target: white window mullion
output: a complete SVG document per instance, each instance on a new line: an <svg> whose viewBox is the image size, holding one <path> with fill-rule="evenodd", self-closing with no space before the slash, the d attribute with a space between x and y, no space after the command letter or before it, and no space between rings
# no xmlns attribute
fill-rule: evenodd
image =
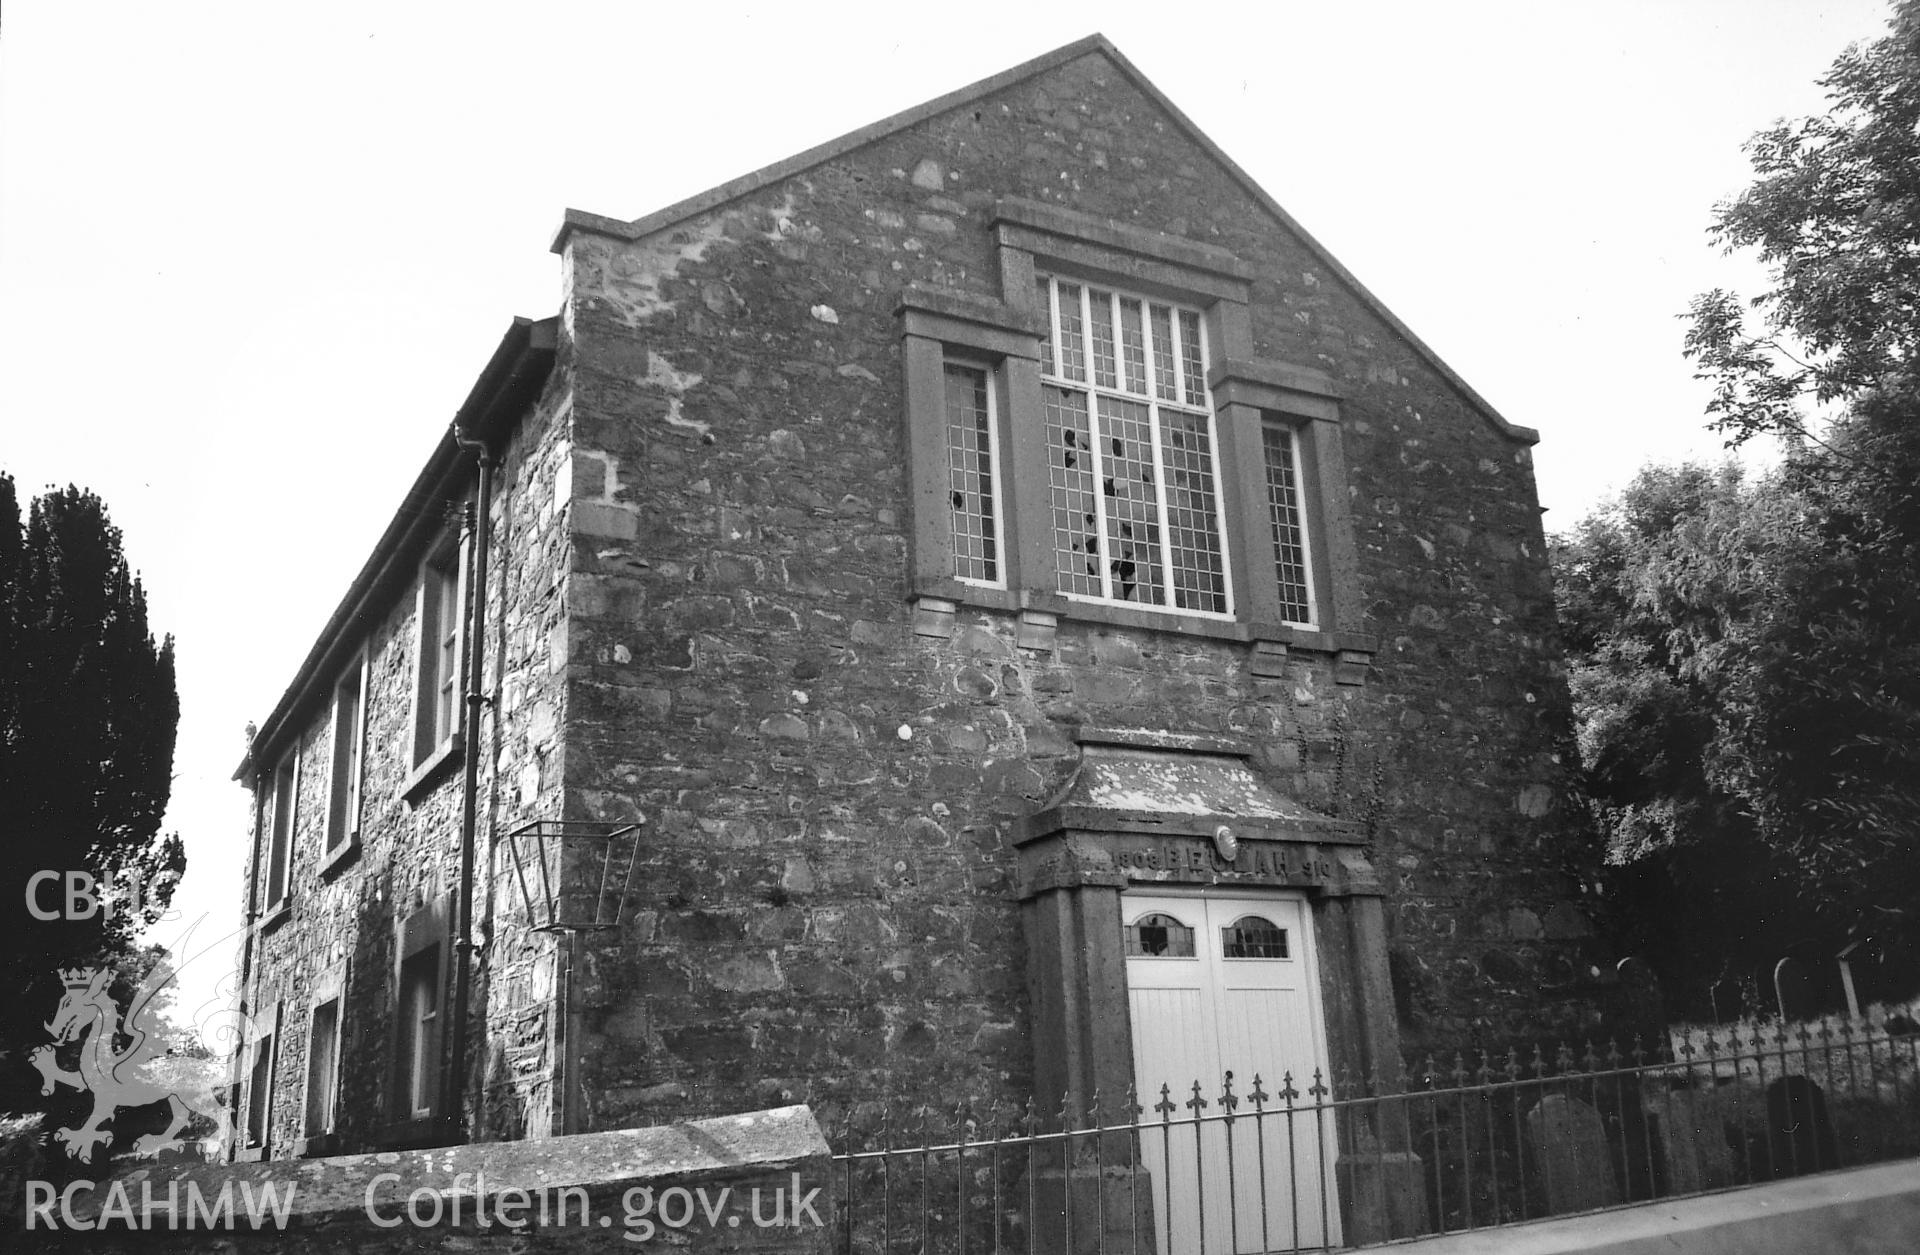
<svg viewBox="0 0 1920 1255"><path fill-rule="evenodd" d="M1155 340L1153 332L1152 301L1142 296L1140 303L1142 326L1142 340L1145 370L1145 395L1150 404L1157 405L1160 400L1157 382L1155 359ZM1175 317L1170 308L1169 319Z"/></svg>
<svg viewBox="0 0 1920 1255"><path fill-rule="evenodd" d="M1202 384L1202 395L1190 399L1190 404L1207 415L1209 451L1214 489L1215 524L1218 538L1226 615L1236 614L1236 601L1231 553L1233 539L1227 523L1227 497L1222 466L1218 415L1206 390L1210 349L1207 322L1203 317L1198 320L1197 339L1200 355L1196 373ZM1179 366L1181 393L1187 393L1185 366ZM1176 312L1171 330L1177 344L1179 340L1178 314Z"/></svg>
<svg viewBox="0 0 1920 1255"><path fill-rule="evenodd" d="M1117 290L1108 293L1108 299L1113 367L1113 389L1117 394L1126 395L1126 385L1124 331L1122 326L1119 294Z"/></svg>
<svg viewBox="0 0 1920 1255"><path fill-rule="evenodd" d="M1091 286L1083 282L1078 285L1081 308L1082 342L1084 349L1082 363L1084 371L1083 379L1088 392L1090 411L1095 399L1094 390L1097 386L1097 371L1093 321L1091 315Z"/></svg>
<svg viewBox="0 0 1920 1255"><path fill-rule="evenodd" d="M1046 340L1054 346L1054 377L1061 378L1068 376L1068 359L1059 354L1062 343L1060 336L1060 279L1049 277L1046 281Z"/></svg>
<svg viewBox="0 0 1920 1255"><path fill-rule="evenodd" d="M1304 502L1304 479L1302 462L1303 442L1297 429L1289 441L1289 454L1292 464L1295 489L1293 506L1299 531L1300 560L1308 623L1318 623L1311 539Z"/></svg>
<svg viewBox="0 0 1920 1255"><path fill-rule="evenodd" d="M1146 365L1146 387L1160 537L1160 563L1163 577L1162 586L1166 607L1179 609L1179 594L1174 582L1173 543L1168 505L1166 462L1162 445L1161 408L1154 370L1155 346L1150 302L1141 301L1143 345ZM1180 370L1176 335L1172 360L1176 376ZM1177 320L1178 312L1169 309L1170 324Z"/></svg>

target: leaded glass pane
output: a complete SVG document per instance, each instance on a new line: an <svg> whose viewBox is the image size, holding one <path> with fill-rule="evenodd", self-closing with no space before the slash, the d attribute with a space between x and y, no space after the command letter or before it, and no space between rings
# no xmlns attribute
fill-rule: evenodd
<svg viewBox="0 0 1920 1255"><path fill-rule="evenodd" d="M1057 583L1060 592L1103 597L1096 491L1096 461L1084 393L1052 386L1043 387Z"/></svg>
<svg viewBox="0 0 1920 1255"><path fill-rule="evenodd" d="M1244 916L1222 930L1222 955L1228 959L1284 959L1289 957L1287 932L1270 921L1257 915Z"/></svg>
<svg viewBox="0 0 1920 1255"><path fill-rule="evenodd" d="M1081 300L1081 287L1063 282L1057 285L1058 316L1060 336L1060 377L1072 380L1084 380L1086 376L1084 329Z"/></svg>
<svg viewBox="0 0 1920 1255"><path fill-rule="evenodd" d="M1120 600L1160 604L1164 603L1158 497L1155 479L1150 410L1146 405L1101 394L1098 399L1101 488L1104 499L1111 585L1108 596Z"/></svg>
<svg viewBox="0 0 1920 1255"><path fill-rule="evenodd" d="M1176 306L1051 278L1040 278L1038 287L1051 325L1042 352L1042 376L1062 382L1044 388L1057 589L1070 595L1200 613L1230 614L1225 551L1199 313Z"/></svg>
<svg viewBox="0 0 1920 1255"><path fill-rule="evenodd" d="M1126 391L1143 395L1147 394L1146 375L1146 352L1140 300L1123 297L1119 303L1121 326L1121 343Z"/></svg>
<svg viewBox="0 0 1920 1255"><path fill-rule="evenodd" d="M1188 404L1199 405L1205 396L1205 375L1202 355L1199 316L1195 311L1181 310L1179 316L1182 361L1185 389L1185 399Z"/></svg>
<svg viewBox="0 0 1920 1255"><path fill-rule="evenodd" d="M1195 956L1194 931L1170 915L1155 913L1144 916L1125 930L1126 954L1131 957L1190 958Z"/></svg>
<svg viewBox="0 0 1920 1255"><path fill-rule="evenodd" d="M945 370L950 503L955 574L959 579L995 583L999 580L991 427L987 370L949 363Z"/></svg>
<svg viewBox="0 0 1920 1255"><path fill-rule="evenodd" d="M1269 423L1263 427L1263 448L1276 577L1282 615L1287 621L1301 623L1312 622L1304 531L1296 470L1293 432L1283 427Z"/></svg>
<svg viewBox="0 0 1920 1255"><path fill-rule="evenodd" d="M1116 386L1116 364L1112 306L1113 294L1089 288L1089 311L1095 387L1112 388Z"/></svg>
<svg viewBox="0 0 1920 1255"><path fill-rule="evenodd" d="M1162 410L1162 452L1166 473L1167 531L1176 604L1179 608L1224 613L1227 609L1225 574L1219 526L1209 420L1204 415Z"/></svg>
<svg viewBox="0 0 1920 1255"><path fill-rule="evenodd" d="M1179 400L1179 381L1176 373L1171 311L1167 306L1151 305L1150 320L1156 397L1167 400Z"/></svg>

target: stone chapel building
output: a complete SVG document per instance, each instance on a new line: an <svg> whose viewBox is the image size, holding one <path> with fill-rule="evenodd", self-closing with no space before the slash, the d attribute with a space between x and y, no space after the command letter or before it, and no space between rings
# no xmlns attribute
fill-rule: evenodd
<svg viewBox="0 0 1920 1255"><path fill-rule="evenodd" d="M243 981L252 1027L236 1085L245 1159L547 1135L807 1101L825 1112L909 1095L1081 1109L1091 1097L1248 1066L1392 1073L1402 1055L1593 1030L1605 963L1588 910L1595 853L1568 795L1570 721L1527 429L1505 421L1098 35L634 221L569 210L556 241L564 288L554 317L515 321L239 768L256 810ZM562 832L603 836L614 867L617 925L577 937L542 930L540 889L512 856ZM1256 1027L1224 1014L1228 990L1258 987Z"/></svg>

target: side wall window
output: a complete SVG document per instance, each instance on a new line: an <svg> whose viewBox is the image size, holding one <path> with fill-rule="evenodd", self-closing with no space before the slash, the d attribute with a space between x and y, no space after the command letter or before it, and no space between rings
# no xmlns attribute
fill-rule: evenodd
<svg viewBox="0 0 1920 1255"><path fill-rule="evenodd" d="M274 1096L280 1005L276 999L268 1011L253 1024L247 1053L246 1098L243 1154L248 1158L265 1158L271 1151L270 1143L274 1110Z"/></svg>
<svg viewBox="0 0 1920 1255"><path fill-rule="evenodd" d="M456 544L447 544L422 565L418 599L418 656L413 758L416 766L448 747L460 730L460 664L462 635L460 547Z"/></svg>
<svg viewBox="0 0 1920 1255"><path fill-rule="evenodd" d="M275 768L269 811L269 826L264 909L269 913L288 901L294 836L296 831L299 764L298 750L290 751Z"/></svg>
<svg viewBox="0 0 1920 1255"><path fill-rule="evenodd" d="M365 704L365 659L351 665L336 687L333 706L331 763L326 847L329 854L358 834L363 769Z"/></svg>
<svg viewBox="0 0 1920 1255"><path fill-rule="evenodd" d="M448 914L444 897L409 914L400 925L394 981L396 1000L393 1012L393 1083L389 1104L390 1118L401 1123L436 1116L440 1105L442 1025Z"/></svg>
<svg viewBox="0 0 1920 1255"><path fill-rule="evenodd" d="M346 987L346 966L343 962L317 975L312 984L306 1063L303 1155L311 1156L332 1153L335 1143L344 1037L344 995Z"/></svg>
<svg viewBox="0 0 1920 1255"><path fill-rule="evenodd" d="M306 1135L311 1139L330 1132L334 1129L340 1043L340 1000L336 997L313 1006L310 1026L306 1091Z"/></svg>

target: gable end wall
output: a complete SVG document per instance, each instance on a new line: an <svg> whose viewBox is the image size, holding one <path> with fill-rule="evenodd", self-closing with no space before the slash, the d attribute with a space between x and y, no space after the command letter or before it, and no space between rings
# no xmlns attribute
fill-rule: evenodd
<svg viewBox="0 0 1920 1255"><path fill-rule="evenodd" d="M1569 718L1529 455L1323 266L1101 54L1092 53L639 239L572 229L563 246L570 291L563 321L575 374L565 778L569 817L647 821L641 896L623 946L595 955L584 1082L595 1126L807 1100L834 1117L863 1103L925 1098L915 1078L940 1077L940 1098L1024 1100L1032 1068L1008 822L1035 809L1071 766L1078 722L1224 733L1250 740L1266 777L1316 810L1366 824L1386 887L1395 992L1408 1048L1501 1044L1523 1034L1591 1031L1601 953L1583 906L1593 849L1566 795ZM1062 620L1052 650L1023 649L1016 615L962 607L948 636L917 635L910 605L899 295L907 283L999 298L999 271L988 225L997 198L1021 196L1225 249L1250 266L1253 355L1325 371L1339 389L1360 604L1380 645L1365 687L1336 684L1330 655L1295 654L1278 677L1253 676L1243 644Z"/></svg>

